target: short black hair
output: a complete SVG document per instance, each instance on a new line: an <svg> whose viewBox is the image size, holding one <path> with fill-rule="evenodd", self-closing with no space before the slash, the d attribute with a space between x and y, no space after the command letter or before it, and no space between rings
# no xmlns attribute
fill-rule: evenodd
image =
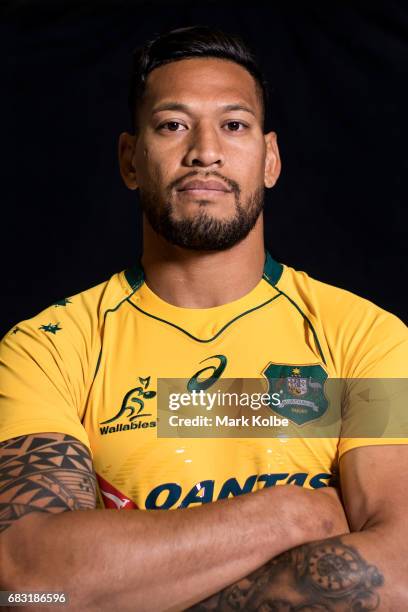
<svg viewBox="0 0 408 612"><path fill-rule="evenodd" d="M155 37L139 48L134 51L128 100L132 129L137 129L137 113L144 95L148 75L153 70L162 65L183 59L212 57L232 61L244 67L253 77L258 88L262 105L263 117L265 117L268 100L268 90L266 81L258 65L253 53L239 36L234 35L206 26L193 26L175 29Z"/></svg>

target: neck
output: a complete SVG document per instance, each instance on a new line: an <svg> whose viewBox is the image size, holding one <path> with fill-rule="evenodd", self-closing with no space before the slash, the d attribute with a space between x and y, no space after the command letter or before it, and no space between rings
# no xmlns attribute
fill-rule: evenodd
<svg viewBox="0 0 408 612"><path fill-rule="evenodd" d="M255 226L244 240L226 251L193 251L170 244L153 230L144 217L143 224L143 239L144 244L142 260L146 283L153 292L164 300L176 306L188 308L208 308L225 304L238 299L250 292L261 280L265 259L265 251L263 235L263 218L261 213Z"/></svg>

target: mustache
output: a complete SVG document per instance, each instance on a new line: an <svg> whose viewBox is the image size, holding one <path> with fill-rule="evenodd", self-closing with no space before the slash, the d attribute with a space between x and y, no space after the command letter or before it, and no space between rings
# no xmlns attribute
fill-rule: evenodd
<svg viewBox="0 0 408 612"><path fill-rule="evenodd" d="M208 171L204 173L194 170L187 173L181 177L171 182L168 186L168 190L169 194L173 189L175 189L184 181L188 178L192 177L206 179L210 177L216 177L221 180L238 196L240 195L241 191L239 184L235 181L231 179L216 171Z"/></svg>

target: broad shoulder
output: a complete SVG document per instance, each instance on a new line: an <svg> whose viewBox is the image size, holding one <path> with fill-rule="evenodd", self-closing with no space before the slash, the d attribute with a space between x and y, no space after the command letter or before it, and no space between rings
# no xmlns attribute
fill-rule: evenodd
<svg viewBox="0 0 408 612"><path fill-rule="evenodd" d="M375 304L369 300L344 289L322 282L311 277L304 272L285 266L277 287L295 301L316 327L329 352L337 363L339 375L348 376L407 376L408 372L405 364L408 360L408 328L398 317ZM379 369L373 366L379 363Z"/></svg>
<svg viewBox="0 0 408 612"><path fill-rule="evenodd" d="M68 338L72 340L78 335L91 335L93 331L100 329L107 311L117 309L124 300L132 293L132 289L126 281L125 274L121 272L113 275L107 280L75 294L58 299L47 307L30 317L15 324L3 338L2 343L7 343L11 340L16 340L24 336L45 336L49 338Z"/></svg>

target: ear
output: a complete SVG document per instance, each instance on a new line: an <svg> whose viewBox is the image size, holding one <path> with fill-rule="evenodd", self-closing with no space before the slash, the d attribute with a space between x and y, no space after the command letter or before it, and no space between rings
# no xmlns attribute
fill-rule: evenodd
<svg viewBox="0 0 408 612"><path fill-rule="evenodd" d="M265 166L264 181L265 187L270 188L274 186L280 174L281 168L281 163L277 141L277 136L275 132L270 132L264 135L266 147L266 153Z"/></svg>
<svg viewBox="0 0 408 612"><path fill-rule="evenodd" d="M119 137L118 154L119 159L120 173L127 187L132 190L136 190L138 186L136 175L136 169L134 163L135 142L136 136L130 134L126 132L122 132Z"/></svg>

